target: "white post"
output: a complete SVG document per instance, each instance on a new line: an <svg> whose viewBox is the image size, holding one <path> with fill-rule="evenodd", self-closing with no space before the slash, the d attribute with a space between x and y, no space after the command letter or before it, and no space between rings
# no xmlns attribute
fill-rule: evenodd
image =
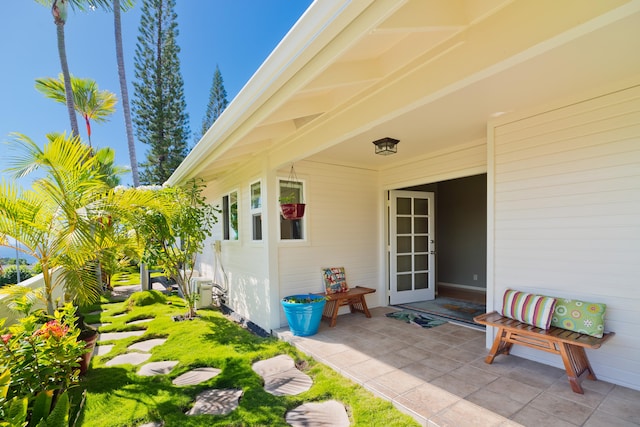
<svg viewBox="0 0 640 427"><path fill-rule="evenodd" d="M143 291L150 290L149 285L150 287L149 281L149 277L148 268L147 270L146 264L142 263L140 265L140 276L141 290Z"/></svg>

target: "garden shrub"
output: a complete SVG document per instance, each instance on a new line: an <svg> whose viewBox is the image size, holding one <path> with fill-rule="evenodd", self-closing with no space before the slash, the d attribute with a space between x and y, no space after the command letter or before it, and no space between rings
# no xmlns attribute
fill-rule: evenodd
<svg viewBox="0 0 640 427"><path fill-rule="evenodd" d="M79 359L87 350L84 342L78 340L79 330L76 326L75 308L70 303L55 311L53 316L46 315L40 310L20 319L18 323L4 327L5 319L0 319L0 400L0 425L7 421L10 425L63 425L68 416L69 410L68 395L64 392L79 383ZM41 419L47 421L43 424L39 424Z"/></svg>
<svg viewBox="0 0 640 427"><path fill-rule="evenodd" d="M159 303L166 304L166 296L160 292L155 290L150 290L146 291L142 291L133 293L127 300L126 305L130 307L135 306L145 306L154 304Z"/></svg>
<svg viewBox="0 0 640 427"><path fill-rule="evenodd" d="M10 265L5 267L4 268L2 273L0 276L0 286L8 285L17 283L17 269L15 265ZM21 281L31 278L34 274L30 268L25 265L20 265L20 277Z"/></svg>

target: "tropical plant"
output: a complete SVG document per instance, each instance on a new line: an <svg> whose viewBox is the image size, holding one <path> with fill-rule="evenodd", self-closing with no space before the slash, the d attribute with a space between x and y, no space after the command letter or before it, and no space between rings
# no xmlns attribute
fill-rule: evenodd
<svg viewBox="0 0 640 427"><path fill-rule="evenodd" d="M66 52L65 35L64 30L68 13L67 0L35 0L40 3L51 7L52 15L54 19L54 24L56 25L58 53L61 65L66 95L66 104L70 122L72 134L77 136L79 134L77 121L72 93L70 75Z"/></svg>
<svg viewBox="0 0 640 427"><path fill-rule="evenodd" d="M74 101L74 108L84 118L86 127L88 143L91 147L91 119L98 123L107 121L109 116L115 112L115 106L117 102L117 98L115 94L107 90L99 90L95 80L88 78L81 78L70 76L70 79ZM57 79L49 77L36 79L35 88L49 98L61 103L66 103L66 92L64 79L62 73Z"/></svg>
<svg viewBox="0 0 640 427"><path fill-rule="evenodd" d="M120 12L125 11L133 7L133 0L113 0L113 9L110 0L35 0L39 3L51 7L53 12L55 7L64 11L64 19L59 27L55 17L60 12L54 13L54 20L58 29L58 47L60 54L62 63L64 57L63 74L66 68L68 75L68 69L66 57L66 50L64 42L64 25L66 21L66 14L67 2L73 8L83 11L88 8L91 9L100 8L106 11L114 11L114 22L116 53L122 100L123 110L125 117L125 122L130 160L134 186L138 186L138 167L135 152L135 146L131 121L130 105L129 101L124 64L124 58L122 50L122 36ZM67 103L67 97L64 98L69 112L73 132L75 121L75 135L78 135L78 129L76 117L71 113L75 109L74 105L68 105L73 102L73 97L69 98L71 103ZM70 76L68 85L65 77L65 92L70 84ZM67 94L71 95L71 89ZM62 39L60 36L61 31Z"/></svg>
<svg viewBox="0 0 640 427"><path fill-rule="evenodd" d="M70 121L72 136L78 136L79 134L77 119L75 113L74 99L72 95L71 77L66 53L65 34L65 26L68 14L68 6L83 11L88 8L93 9L97 7L101 7L108 10L110 6L110 0L35 0L39 3L45 6L50 7L57 33L57 44L64 83L65 93L65 101Z"/></svg>
<svg viewBox="0 0 640 427"><path fill-rule="evenodd" d="M47 312L52 314L55 307L53 297L55 289L65 284L65 290L70 297L76 298L80 301L94 301L100 296L101 286L96 280L95 263L88 262L94 259L98 246L96 242L100 239L102 247L111 244L102 227L97 226L97 219L105 215L107 206L104 202L110 190L100 170L98 158L92 155L92 149L75 137L68 137L63 134L50 134L43 150L29 137L18 134L15 138L16 146L22 148L23 156L15 159L15 164L9 171L21 177L40 168L46 175L33 181L31 190L23 190L16 183L3 180L0 185L0 244L17 249L36 259L41 264ZM57 267L60 274L53 274Z"/></svg>
<svg viewBox="0 0 640 427"><path fill-rule="evenodd" d="M184 84L180 70L179 49L176 40L178 35L177 18L175 11L175 0L142 0L142 11L135 57L134 99L132 103L137 139L148 146L145 163L141 163L142 169L140 179L143 184L164 184L188 153L189 123L184 92Z"/></svg>
<svg viewBox="0 0 640 427"><path fill-rule="evenodd" d="M195 303L197 299L194 295L194 291L189 285L196 262L197 255L201 254L206 238L212 235L212 226L217 220L218 209L206 202L202 194L203 185L191 179L185 186L145 189L141 187L137 191L153 192L156 196L153 202L141 207L138 211L131 214L129 220L138 237L141 259L149 265L156 265L163 269L165 276L170 277L179 286L188 306L188 317L195 315Z"/></svg>
<svg viewBox="0 0 640 427"><path fill-rule="evenodd" d="M132 2L128 0L121 1L119 0L113 0L114 26L117 64L121 96L121 102L125 121L125 125L131 169L133 185L135 187L139 186L139 177L132 122L125 67L123 49L121 19L121 8L126 9L133 6Z"/></svg>
<svg viewBox="0 0 640 427"><path fill-rule="evenodd" d="M120 176L128 171L126 168L115 165L115 151L109 147L104 147L95 152L94 154L98 163L98 168L105 181L109 188L114 188L120 184Z"/></svg>
<svg viewBox="0 0 640 427"><path fill-rule="evenodd" d="M284 302L292 304L300 304L319 303L323 301L327 301L329 299L325 296L308 294L309 295L295 295L284 297L283 300Z"/></svg>
<svg viewBox="0 0 640 427"><path fill-rule="evenodd" d="M76 325L75 307L68 303L61 309L54 312L53 316L45 316L40 311L31 312L28 316L21 318L17 324L4 328L4 319L0 319L1 336L0 351L0 423L4 420L10 425L39 425L41 419L46 419L45 425L68 425L69 404L67 390L79 382L79 359L87 350L84 342L77 340L80 332Z"/></svg>

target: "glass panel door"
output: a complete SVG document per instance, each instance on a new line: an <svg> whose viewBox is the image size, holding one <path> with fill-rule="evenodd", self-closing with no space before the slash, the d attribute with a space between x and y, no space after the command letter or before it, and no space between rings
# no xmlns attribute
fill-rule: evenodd
<svg viewBox="0 0 640 427"><path fill-rule="evenodd" d="M435 249L433 192L390 191L390 198L390 304L396 304L435 299Z"/></svg>

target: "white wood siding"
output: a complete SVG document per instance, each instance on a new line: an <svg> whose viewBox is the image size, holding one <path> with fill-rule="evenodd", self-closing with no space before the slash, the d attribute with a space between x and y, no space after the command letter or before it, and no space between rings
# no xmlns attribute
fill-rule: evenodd
<svg viewBox="0 0 640 427"><path fill-rule="evenodd" d="M469 176L487 172L487 159L486 142L484 138L479 140L456 144L445 150L430 153L422 158L417 159L412 162L391 168L380 173L382 187L386 190L400 189L405 187L430 183Z"/></svg>
<svg viewBox="0 0 640 427"><path fill-rule="evenodd" d="M368 306L373 307L380 305L385 293L382 284L378 259L381 246L379 239L380 234L382 195L378 188L377 175L374 171L304 161L295 163L296 173L299 179L304 180L307 207L305 215L306 227L306 241L280 241L278 247L280 297L300 293L319 292L323 291L321 267L345 266L349 286L359 285L377 288L377 293L367 297ZM281 308L280 322L283 327L287 323ZM282 170L278 176L286 178L289 170Z"/></svg>
<svg viewBox="0 0 640 427"><path fill-rule="evenodd" d="M489 269L493 265L493 285L489 283L489 307L500 309L504 289L511 288L608 304L605 329L615 331L616 336L599 350L589 351L589 357L598 378L640 390L640 173L640 85L513 119L504 118L489 126L490 161L489 182L489 233ZM515 353L561 367L559 357L528 349L516 348Z"/></svg>
<svg viewBox="0 0 640 427"><path fill-rule="evenodd" d="M266 240L268 233L266 226L267 207L263 206L263 241L252 241L252 225L250 211L250 184L262 178L263 186L262 191L264 203L266 193L262 162L256 161L218 181L209 183L204 193L208 202L219 207L222 205L222 197L232 191L238 191L238 217L239 237L237 241L223 241L222 214L218 214L218 222L213 229L213 235L206 243L203 253L199 256L197 265L201 276L214 278L214 255L213 244L215 240L221 240L221 263L228 280L228 295L227 304L238 314L269 331L271 324L270 317L273 306L270 295L272 291L269 279L269 259Z"/></svg>

